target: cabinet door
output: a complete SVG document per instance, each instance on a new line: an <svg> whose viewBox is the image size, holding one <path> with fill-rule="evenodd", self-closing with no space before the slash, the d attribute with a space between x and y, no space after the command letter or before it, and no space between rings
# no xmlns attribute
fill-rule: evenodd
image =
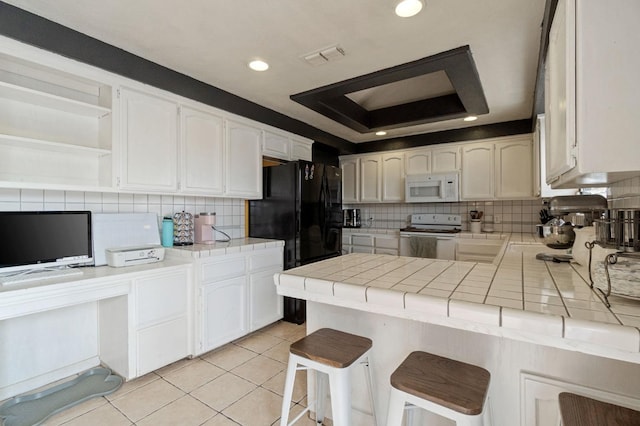
<svg viewBox="0 0 640 426"><path fill-rule="evenodd" d="M189 315L189 284L188 273L180 271L169 274L147 277L134 281L136 304L136 375L140 376L190 355L189 344L190 340Z"/></svg>
<svg viewBox="0 0 640 426"><path fill-rule="evenodd" d="M397 202L404 201L405 184L404 177L404 155L401 153L396 153L392 154L384 154L382 157L382 189L382 201L395 201Z"/></svg>
<svg viewBox="0 0 640 426"><path fill-rule="evenodd" d="M496 185L496 198L516 198L520 199L533 197L533 162L532 141L529 136L526 138L509 142L498 143L495 145Z"/></svg>
<svg viewBox="0 0 640 426"><path fill-rule="evenodd" d="M226 156L225 179L225 195L250 199L260 199L262 195L262 130L245 124L227 120L225 147Z"/></svg>
<svg viewBox="0 0 640 426"><path fill-rule="evenodd" d="M223 166L224 162L223 151L223 119L212 114L181 106L180 114L181 140L181 191L192 193L214 195L221 195L223 191Z"/></svg>
<svg viewBox="0 0 640 426"><path fill-rule="evenodd" d="M471 200L475 199L486 200L494 198L494 166L493 143L482 143L462 147L461 197L464 200Z"/></svg>
<svg viewBox="0 0 640 426"><path fill-rule="evenodd" d="M273 278L274 274L281 271L281 267L249 275L249 309L250 327L249 331L254 331L278 320L283 317L283 297L278 295L276 289Z"/></svg>
<svg viewBox="0 0 640 426"><path fill-rule="evenodd" d="M382 171L381 156L375 155L360 158L360 202L381 202L381 177Z"/></svg>
<svg viewBox="0 0 640 426"><path fill-rule="evenodd" d="M265 131L264 136L263 155L268 156L274 158L286 160L290 160L290 142L289 138L283 135L267 131Z"/></svg>
<svg viewBox="0 0 640 426"><path fill-rule="evenodd" d="M460 147L449 147L447 148L435 148L431 151L432 163L432 172L435 173L455 171L460 170Z"/></svg>
<svg viewBox="0 0 640 426"><path fill-rule="evenodd" d="M342 174L342 184L343 188L342 193L342 203L355 203L359 201L359 158L340 159L340 166Z"/></svg>
<svg viewBox="0 0 640 426"><path fill-rule="evenodd" d="M312 161L312 141L307 142L302 140L291 139L291 160L299 160Z"/></svg>
<svg viewBox="0 0 640 426"><path fill-rule="evenodd" d="M417 151L410 151L405 154L405 163L406 161L405 169L407 175L420 174L426 174L431 172L431 150L419 150Z"/></svg>
<svg viewBox="0 0 640 426"><path fill-rule="evenodd" d="M575 167L576 163L573 153L576 142L575 127L575 63L576 58L575 49L575 5L574 1L559 0L550 30L545 75L546 161L546 181L550 183L556 180L559 176Z"/></svg>
<svg viewBox="0 0 640 426"><path fill-rule="evenodd" d="M121 119L121 172L120 187L124 189L174 192L177 188L177 104L156 96L136 92L129 89L120 89Z"/></svg>
<svg viewBox="0 0 640 426"><path fill-rule="evenodd" d="M202 353L225 344L247 333L246 290L246 277L240 277L204 286L202 290L203 315L202 334Z"/></svg>

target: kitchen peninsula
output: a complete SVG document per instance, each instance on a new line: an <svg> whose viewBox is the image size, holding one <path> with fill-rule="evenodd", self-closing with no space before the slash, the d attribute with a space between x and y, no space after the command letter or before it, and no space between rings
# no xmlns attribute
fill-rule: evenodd
<svg viewBox="0 0 640 426"><path fill-rule="evenodd" d="M567 389L639 409L640 403L640 332L636 327L640 321L640 303L616 298L610 310L589 286L586 268L566 263L545 262L535 258L536 253L552 251L528 235L513 234L493 264L425 259L367 254L352 254L286 271L274 277L279 294L306 299L308 303L307 332L327 326L373 339L374 378L380 417L385 418L390 374L411 350L424 350L484 367L492 373L490 392L494 425L512 425L555 424L557 394ZM368 412L367 400L354 399L354 410ZM359 421L366 424L365 415Z"/></svg>

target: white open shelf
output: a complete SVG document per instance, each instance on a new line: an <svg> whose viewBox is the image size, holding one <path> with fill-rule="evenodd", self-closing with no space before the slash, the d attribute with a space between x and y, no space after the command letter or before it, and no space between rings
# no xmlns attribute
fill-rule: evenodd
<svg viewBox="0 0 640 426"><path fill-rule="evenodd" d="M67 112L83 116L100 118L111 113L109 108L78 101L73 99L62 97L0 81L0 97L6 98L35 105Z"/></svg>
<svg viewBox="0 0 640 426"><path fill-rule="evenodd" d="M88 147L51 141L4 134L0 134L0 146L8 146L39 149L50 151L70 153L77 155L83 155L100 157L112 154L110 150Z"/></svg>

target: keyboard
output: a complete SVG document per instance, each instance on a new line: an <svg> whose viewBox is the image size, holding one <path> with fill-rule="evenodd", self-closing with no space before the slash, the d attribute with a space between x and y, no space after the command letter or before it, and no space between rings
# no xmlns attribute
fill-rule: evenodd
<svg viewBox="0 0 640 426"><path fill-rule="evenodd" d="M0 276L0 285L6 285L19 284L47 279L56 278L75 276L84 274L81 270L72 268L67 269L39 270L34 272L18 273L12 275Z"/></svg>

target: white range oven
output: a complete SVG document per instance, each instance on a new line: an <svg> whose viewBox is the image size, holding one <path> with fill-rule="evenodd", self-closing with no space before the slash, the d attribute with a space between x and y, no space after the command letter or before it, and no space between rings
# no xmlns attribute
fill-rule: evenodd
<svg viewBox="0 0 640 426"><path fill-rule="evenodd" d="M461 230L461 215L439 214L413 214L411 217L411 225L400 230L400 248L399 252L400 256L421 257L434 257L438 259L451 260L455 260L455 248L457 235ZM429 251L420 250L416 248L422 245L429 248L429 244L424 244L427 240L432 246L435 242L435 257L433 253L424 255ZM419 241L422 237L426 241Z"/></svg>

